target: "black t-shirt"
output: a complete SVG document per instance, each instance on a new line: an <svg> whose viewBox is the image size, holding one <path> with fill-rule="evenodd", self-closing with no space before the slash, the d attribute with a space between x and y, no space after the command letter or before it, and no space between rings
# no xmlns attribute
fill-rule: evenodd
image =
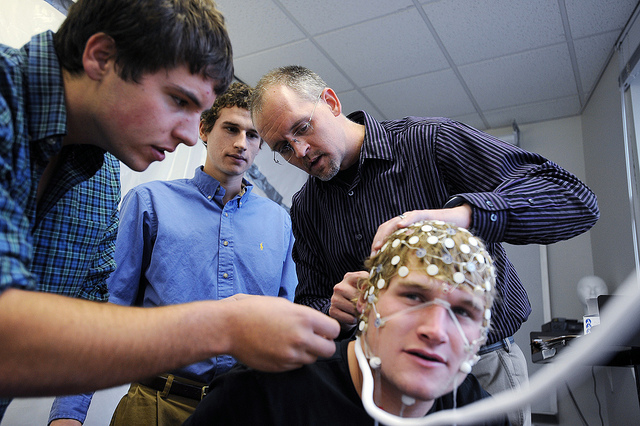
<svg viewBox="0 0 640 426"><path fill-rule="evenodd" d="M333 356L295 370L282 373L269 373L261 372L239 365L217 378L212 382L209 394L201 401L195 412L183 425L187 426L201 425L232 426L244 425L279 426L301 425L308 426L373 426L375 421L368 415L352 382L348 368L347 348L349 340L337 342L337 350ZM469 374L457 390L457 406L459 407L489 396L480 386L475 377ZM453 394L450 393L436 400L430 412L453 408ZM499 421L479 424L489 426L499 426L510 425L505 418Z"/></svg>

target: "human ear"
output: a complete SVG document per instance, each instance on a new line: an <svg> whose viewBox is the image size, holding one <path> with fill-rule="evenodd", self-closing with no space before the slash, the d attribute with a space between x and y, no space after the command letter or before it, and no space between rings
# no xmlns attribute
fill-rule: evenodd
<svg viewBox="0 0 640 426"><path fill-rule="evenodd" d="M329 88L325 88L321 96L324 100L327 105L329 105L331 111L334 116L338 116L342 113L341 105L340 101L333 89Z"/></svg>
<svg viewBox="0 0 640 426"><path fill-rule="evenodd" d="M82 58L83 66L84 70L88 77L94 80L100 80L109 70L115 60L116 50L115 42L111 36L101 32L92 35L86 43Z"/></svg>
<svg viewBox="0 0 640 426"><path fill-rule="evenodd" d="M199 134L200 138L203 142L207 142L207 135L205 131L204 130L205 125L204 122L201 121L199 124Z"/></svg>

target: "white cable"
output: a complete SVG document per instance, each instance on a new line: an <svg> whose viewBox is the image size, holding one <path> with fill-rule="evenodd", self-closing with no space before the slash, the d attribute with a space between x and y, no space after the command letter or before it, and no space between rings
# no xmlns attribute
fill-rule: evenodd
<svg viewBox="0 0 640 426"><path fill-rule="evenodd" d="M491 397L456 409L437 412L425 417L415 418L402 418L386 412L375 405L373 401L373 378L358 337L355 346L357 360L363 375L362 400L364 408L371 417L388 426L442 426L454 424L461 425L477 423L505 415L510 412L548 396L550 390L558 387L568 380L575 380L579 369L586 365L599 365L612 351L611 346L621 345L636 331L640 328L640 284L634 271L619 288L616 293L625 296L611 299L601 314L600 325L594 328L591 334L573 340L570 347L557 356L554 362L547 364L531 377L527 388L502 392Z"/></svg>

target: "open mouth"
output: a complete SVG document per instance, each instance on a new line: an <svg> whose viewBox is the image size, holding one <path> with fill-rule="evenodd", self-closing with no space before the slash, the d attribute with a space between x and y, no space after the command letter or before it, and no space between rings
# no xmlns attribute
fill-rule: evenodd
<svg viewBox="0 0 640 426"><path fill-rule="evenodd" d="M308 166L308 167L310 170L314 168L318 163L322 155L317 155L313 160L309 161Z"/></svg>
<svg viewBox="0 0 640 426"><path fill-rule="evenodd" d="M443 359L435 355L428 354L420 351L407 351L409 354L419 358L427 361L440 363L444 363Z"/></svg>

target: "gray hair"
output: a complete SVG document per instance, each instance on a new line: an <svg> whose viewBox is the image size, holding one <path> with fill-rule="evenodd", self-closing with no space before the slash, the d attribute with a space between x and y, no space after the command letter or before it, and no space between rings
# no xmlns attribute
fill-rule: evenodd
<svg viewBox="0 0 640 426"><path fill-rule="evenodd" d="M316 73L305 67L297 65L290 65L271 70L260 79L256 85L251 98L251 113L252 117L262 111L264 100L264 95L269 88L278 85L284 85L292 90L301 97L310 101L315 101L321 92L327 85L323 79Z"/></svg>

